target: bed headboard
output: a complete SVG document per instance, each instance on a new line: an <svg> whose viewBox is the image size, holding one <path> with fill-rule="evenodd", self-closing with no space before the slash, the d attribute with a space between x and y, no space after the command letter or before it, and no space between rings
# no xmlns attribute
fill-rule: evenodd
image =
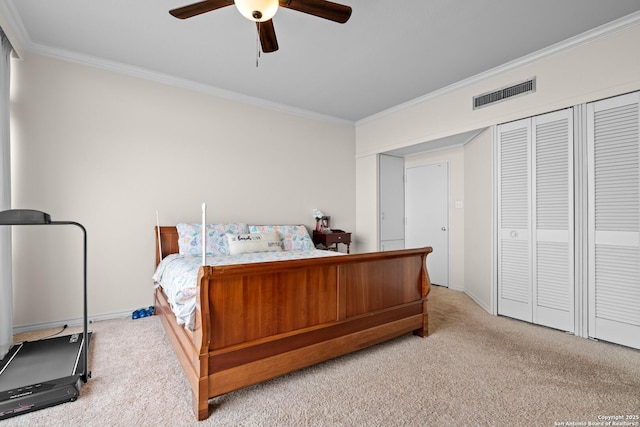
<svg viewBox="0 0 640 427"><path fill-rule="evenodd" d="M178 240L178 234L176 226L161 226L159 236L162 249L162 258L163 258L171 254L178 253L179 251ZM154 229L156 237L156 266L159 264L161 259L158 250L158 229L157 225Z"/></svg>

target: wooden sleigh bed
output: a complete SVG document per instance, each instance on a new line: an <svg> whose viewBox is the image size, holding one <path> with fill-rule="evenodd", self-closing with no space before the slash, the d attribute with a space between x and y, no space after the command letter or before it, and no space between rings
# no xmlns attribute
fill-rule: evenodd
<svg viewBox="0 0 640 427"><path fill-rule="evenodd" d="M430 284L425 258L432 250L430 246L424 248L318 258L221 266L204 266L199 269L194 331L179 325L161 288L155 291L155 307L190 384L192 392L193 408L198 421L209 417L208 399L355 351L410 332L425 338L428 330L427 300ZM162 257L178 252L178 235L176 227L161 227L155 232L162 249ZM162 259L156 254L156 266Z"/></svg>

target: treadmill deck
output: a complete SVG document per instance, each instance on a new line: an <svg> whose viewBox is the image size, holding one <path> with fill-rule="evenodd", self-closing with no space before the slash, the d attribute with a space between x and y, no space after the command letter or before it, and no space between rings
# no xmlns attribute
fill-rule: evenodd
<svg viewBox="0 0 640 427"><path fill-rule="evenodd" d="M23 342L14 346L0 363L0 420L27 412L70 401L74 401L78 397L82 381L81 377L85 371L83 353L83 332L69 335L35 341ZM87 335L90 343L91 331Z"/></svg>

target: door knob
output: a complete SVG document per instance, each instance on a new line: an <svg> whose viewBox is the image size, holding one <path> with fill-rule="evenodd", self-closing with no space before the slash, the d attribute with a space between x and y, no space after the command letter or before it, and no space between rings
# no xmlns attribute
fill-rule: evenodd
<svg viewBox="0 0 640 427"><path fill-rule="evenodd" d="M441 231L446 231L447 230L446 227L442 226L444 227L441 227Z"/></svg>

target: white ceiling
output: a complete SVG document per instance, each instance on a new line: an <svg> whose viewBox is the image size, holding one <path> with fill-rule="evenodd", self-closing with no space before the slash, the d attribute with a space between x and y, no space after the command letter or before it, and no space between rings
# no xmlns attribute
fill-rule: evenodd
<svg viewBox="0 0 640 427"><path fill-rule="evenodd" d="M0 14L7 30L24 50L58 57L208 91L225 96L351 122L355 122L484 72L640 10L640 0L340 0L354 9L347 24L339 24L281 7L273 19L280 51L262 55L256 68L256 25L242 17L234 7L228 7L185 20L177 20L167 10L193 2L185 0L0 0Z"/></svg>

